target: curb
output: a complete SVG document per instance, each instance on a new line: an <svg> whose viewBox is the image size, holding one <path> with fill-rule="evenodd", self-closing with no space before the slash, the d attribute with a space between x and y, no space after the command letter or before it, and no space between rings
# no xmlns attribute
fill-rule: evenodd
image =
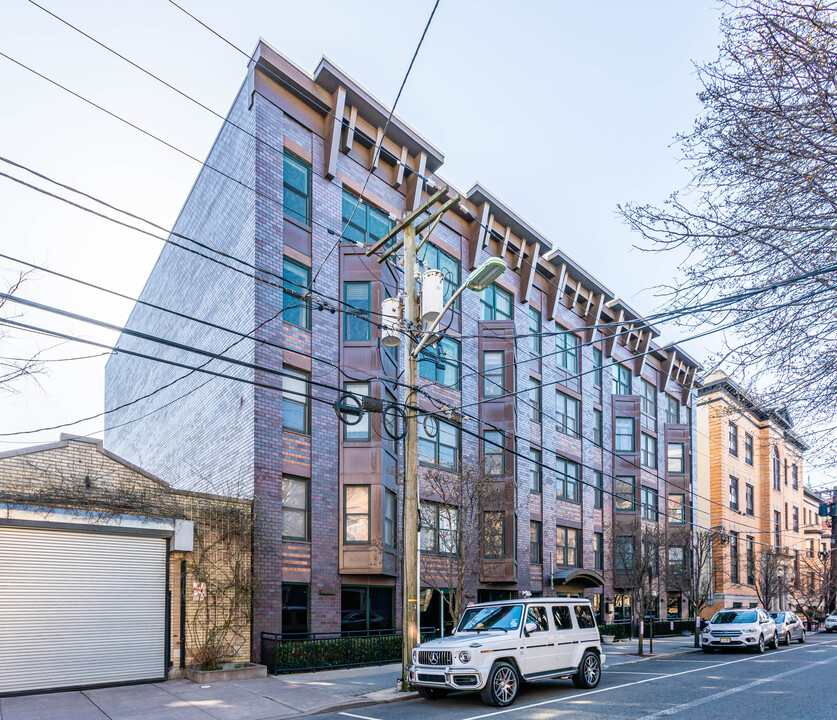
<svg viewBox="0 0 837 720"><path fill-rule="evenodd" d="M646 657L639 657L633 660L618 663L612 666L606 664L602 667L606 669L612 667L614 668L619 666L639 663L654 660L664 659L670 657L678 656L700 652L701 648L691 648L691 649L673 653L657 654Z"/></svg>
<svg viewBox="0 0 837 720"><path fill-rule="evenodd" d="M391 703L414 699L419 697L418 692L401 692L395 697L380 699L373 699L368 697L360 696L355 700L339 703L326 707L315 709L308 712L293 716L293 718L311 716L343 710L347 709Z"/></svg>

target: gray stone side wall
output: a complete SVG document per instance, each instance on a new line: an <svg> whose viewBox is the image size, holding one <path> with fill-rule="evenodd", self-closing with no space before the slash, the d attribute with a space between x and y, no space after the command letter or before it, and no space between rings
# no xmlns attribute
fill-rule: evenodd
<svg viewBox="0 0 837 720"><path fill-rule="evenodd" d="M228 380L124 354L114 354L106 365L105 390L106 421L105 447L181 488L244 496L252 496L253 434L253 385ZM254 181L254 138L229 124L224 124L174 225L175 232L253 264L254 208ZM253 281L251 268L200 248L189 240L172 236L172 240L238 269L241 273L173 245L164 246L141 295L142 300L248 334L253 330ZM125 326L184 344L252 362L253 342L228 332L211 328L162 311L136 304ZM205 368L251 381L252 370L122 334L117 346L194 367L207 363ZM247 90L242 87L230 111L230 120L252 132L254 115L248 110ZM216 168L235 179L225 177L208 166Z"/></svg>

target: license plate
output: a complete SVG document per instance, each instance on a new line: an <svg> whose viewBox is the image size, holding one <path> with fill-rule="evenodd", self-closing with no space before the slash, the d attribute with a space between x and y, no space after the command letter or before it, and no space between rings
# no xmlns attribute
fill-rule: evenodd
<svg viewBox="0 0 837 720"><path fill-rule="evenodd" d="M730 641L730 639L728 638L721 638L720 641L722 643L729 643Z"/></svg>

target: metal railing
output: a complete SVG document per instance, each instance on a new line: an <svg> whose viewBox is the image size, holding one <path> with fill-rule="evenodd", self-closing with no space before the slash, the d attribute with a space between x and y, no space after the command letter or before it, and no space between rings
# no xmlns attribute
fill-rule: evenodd
<svg viewBox="0 0 837 720"><path fill-rule="evenodd" d="M693 633L695 628L695 621L694 618L659 620L653 620L653 637L677 636L686 632ZM632 620L620 620L607 624L599 625L600 635L614 635L616 640L632 639L638 635L638 624ZM652 629L646 620L644 634L647 638Z"/></svg>

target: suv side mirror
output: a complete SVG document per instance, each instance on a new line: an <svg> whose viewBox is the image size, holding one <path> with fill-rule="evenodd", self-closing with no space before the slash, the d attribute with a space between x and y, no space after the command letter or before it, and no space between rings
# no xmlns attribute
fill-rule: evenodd
<svg viewBox="0 0 837 720"><path fill-rule="evenodd" d="M524 626L524 634L527 638L531 633L538 632L539 628L538 624L534 622L526 622Z"/></svg>

